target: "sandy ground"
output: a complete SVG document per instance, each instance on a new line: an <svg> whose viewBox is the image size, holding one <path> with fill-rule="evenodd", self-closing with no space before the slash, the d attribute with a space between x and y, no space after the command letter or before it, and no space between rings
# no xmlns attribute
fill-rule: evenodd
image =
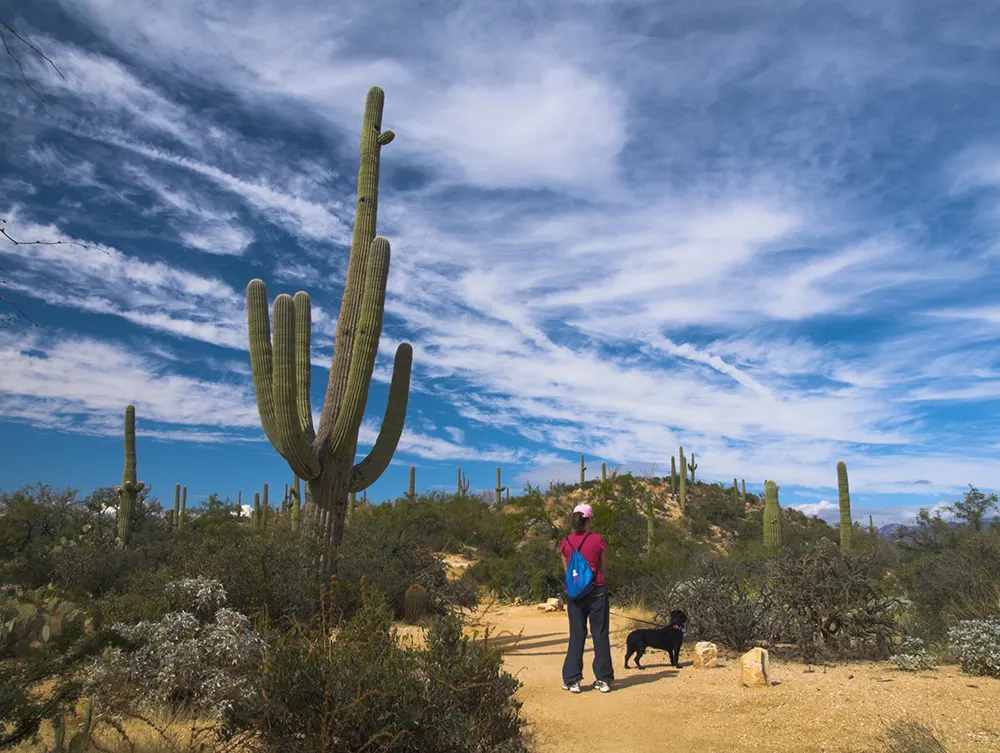
<svg viewBox="0 0 1000 753"><path fill-rule="evenodd" d="M680 670L670 667L666 653L650 650L644 659L646 670L624 669L624 641L633 625L626 619L612 618L612 647L616 679L612 694L602 694L592 689L592 650L588 639L582 694L571 694L561 689L561 668L568 636L565 612L544 613L531 606L493 608L483 619L495 628L498 642L504 646L506 667L524 683L520 693L531 746L536 752L592 750L608 753L639 751L704 751L845 752L878 751L886 725L905 717L931 725L950 753L1000 751L1000 680L966 676L953 666L910 674L883 663L860 663L827 668L771 661L771 688L740 688L737 656L722 659L718 668L694 670L691 663L693 644L684 644ZM512 637L524 629L519 642Z"/></svg>

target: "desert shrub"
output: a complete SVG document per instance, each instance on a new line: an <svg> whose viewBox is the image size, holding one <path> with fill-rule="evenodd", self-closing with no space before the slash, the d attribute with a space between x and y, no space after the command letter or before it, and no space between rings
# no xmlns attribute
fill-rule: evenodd
<svg viewBox="0 0 1000 753"><path fill-rule="evenodd" d="M1000 677L1000 617L991 619L963 621L948 630L948 636L950 647L959 660L962 670L970 674L995 677Z"/></svg>
<svg viewBox="0 0 1000 753"><path fill-rule="evenodd" d="M538 601L564 593L564 583L561 562L552 542L540 539L531 539L518 551L510 553L506 557L493 553L487 554L468 569L465 577L480 585L484 585L502 599L511 600L515 598Z"/></svg>
<svg viewBox="0 0 1000 753"><path fill-rule="evenodd" d="M890 657L889 661L899 669L906 671L912 671L932 669L935 664L935 658L927 649L922 639L910 636L904 636L901 640L897 652Z"/></svg>
<svg viewBox="0 0 1000 753"><path fill-rule="evenodd" d="M900 610L899 594L875 552L844 552L833 542L822 539L805 551L789 552L768 561L768 583L776 605L782 614L775 622L777 629L771 640L786 640L795 642L798 655L805 661L814 661L821 655L840 658L887 658L899 628L896 617Z"/></svg>
<svg viewBox="0 0 1000 753"><path fill-rule="evenodd" d="M183 710L196 713L209 713L220 719L235 705L248 703L255 692L264 649L263 639L253 629L247 617L222 605L226 600L225 591L218 582L202 578L180 581L172 585L168 598L183 607L183 611L170 612L157 622L143 621L133 625L118 624L111 627L129 646L110 648L88 671L87 685L107 710L118 714L142 712L147 709L167 707L173 711Z"/></svg>
<svg viewBox="0 0 1000 753"><path fill-rule="evenodd" d="M882 737L880 753L947 753L947 749L938 739L930 726L922 723L906 719L900 719L890 725Z"/></svg>
<svg viewBox="0 0 1000 753"><path fill-rule="evenodd" d="M729 558L711 556L699 559L683 576L661 586L650 601L660 621L665 621L673 609L683 609L688 616L687 633L690 638L715 642L736 651L744 651L752 645L767 640L772 632L776 611L772 594L766 583L765 569L762 563L735 557Z"/></svg>
<svg viewBox="0 0 1000 753"><path fill-rule="evenodd" d="M523 752L520 736L520 703L513 697L520 683L503 669L500 656L481 642L474 642L463 636L460 622L451 615L438 616L429 632L425 652L402 647L391 627L393 610L376 589L367 589L367 597L353 616L340 627L335 641L309 634L286 635L271 646L261 692L244 712L245 718L258 720L263 743L272 749L287 751L344 750L418 751Z"/></svg>
<svg viewBox="0 0 1000 753"><path fill-rule="evenodd" d="M993 495L986 497L973 486L962 501L955 503L957 525L950 525L938 514L931 516L927 510L921 510L914 525L904 529L896 546L899 562L897 574L914 606L912 631L930 640L943 638L949 626L963 620L987 619L1000 612L1000 526L983 527L983 517L995 503Z"/></svg>

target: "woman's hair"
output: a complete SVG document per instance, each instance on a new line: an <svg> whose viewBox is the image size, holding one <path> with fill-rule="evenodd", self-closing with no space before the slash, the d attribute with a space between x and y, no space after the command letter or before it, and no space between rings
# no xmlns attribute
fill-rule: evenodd
<svg viewBox="0 0 1000 753"><path fill-rule="evenodd" d="M572 526L574 533L580 533L585 530L588 518L581 513L577 512L573 512Z"/></svg>

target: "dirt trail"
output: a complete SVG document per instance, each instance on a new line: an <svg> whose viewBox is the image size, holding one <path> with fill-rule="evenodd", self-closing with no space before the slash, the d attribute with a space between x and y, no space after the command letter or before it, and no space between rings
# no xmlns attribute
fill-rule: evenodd
<svg viewBox="0 0 1000 753"><path fill-rule="evenodd" d="M589 639L585 659L584 693L573 695L561 689L561 668L568 636L565 612L543 613L531 605L493 609L485 620L495 627L498 642L505 645L505 666L525 684L520 693L533 749L539 753L587 749L607 753L671 750L736 753L751 751L844 753L880 750L879 737L887 724L903 716L932 725L950 753L1000 751L1000 680L963 676L956 667L906 674L887 664L861 663L808 671L801 665L772 661L770 689L739 688L737 657L722 659L718 668L696 671L691 665L692 644L685 644L679 670L670 667L666 654L651 649L644 658L645 670L624 670L624 641L630 626L625 619L612 619L612 643L616 680L612 694L602 694L592 689L592 652ZM523 629L522 639L514 645L510 637Z"/></svg>

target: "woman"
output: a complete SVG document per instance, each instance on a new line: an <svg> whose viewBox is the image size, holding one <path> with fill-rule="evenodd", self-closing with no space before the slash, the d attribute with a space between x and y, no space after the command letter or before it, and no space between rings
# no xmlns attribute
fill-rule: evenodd
<svg viewBox="0 0 1000 753"><path fill-rule="evenodd" d="M583 657L589 619L594 648L593 670L596 678L594 687L604 693L610 692L614 676L610 648L609 625L609 605L605 575L607 543L600 534L592 533L593 510L589 504L581 504L574 507L572 522L573 531L560 545L564 574L574 550L578 550L594 571L594 588L585 596L576 600L568 600L567 607L570 635L568 648L563 668L563 689L576 693L581 692L580 683L583 677Z"/></svg>

